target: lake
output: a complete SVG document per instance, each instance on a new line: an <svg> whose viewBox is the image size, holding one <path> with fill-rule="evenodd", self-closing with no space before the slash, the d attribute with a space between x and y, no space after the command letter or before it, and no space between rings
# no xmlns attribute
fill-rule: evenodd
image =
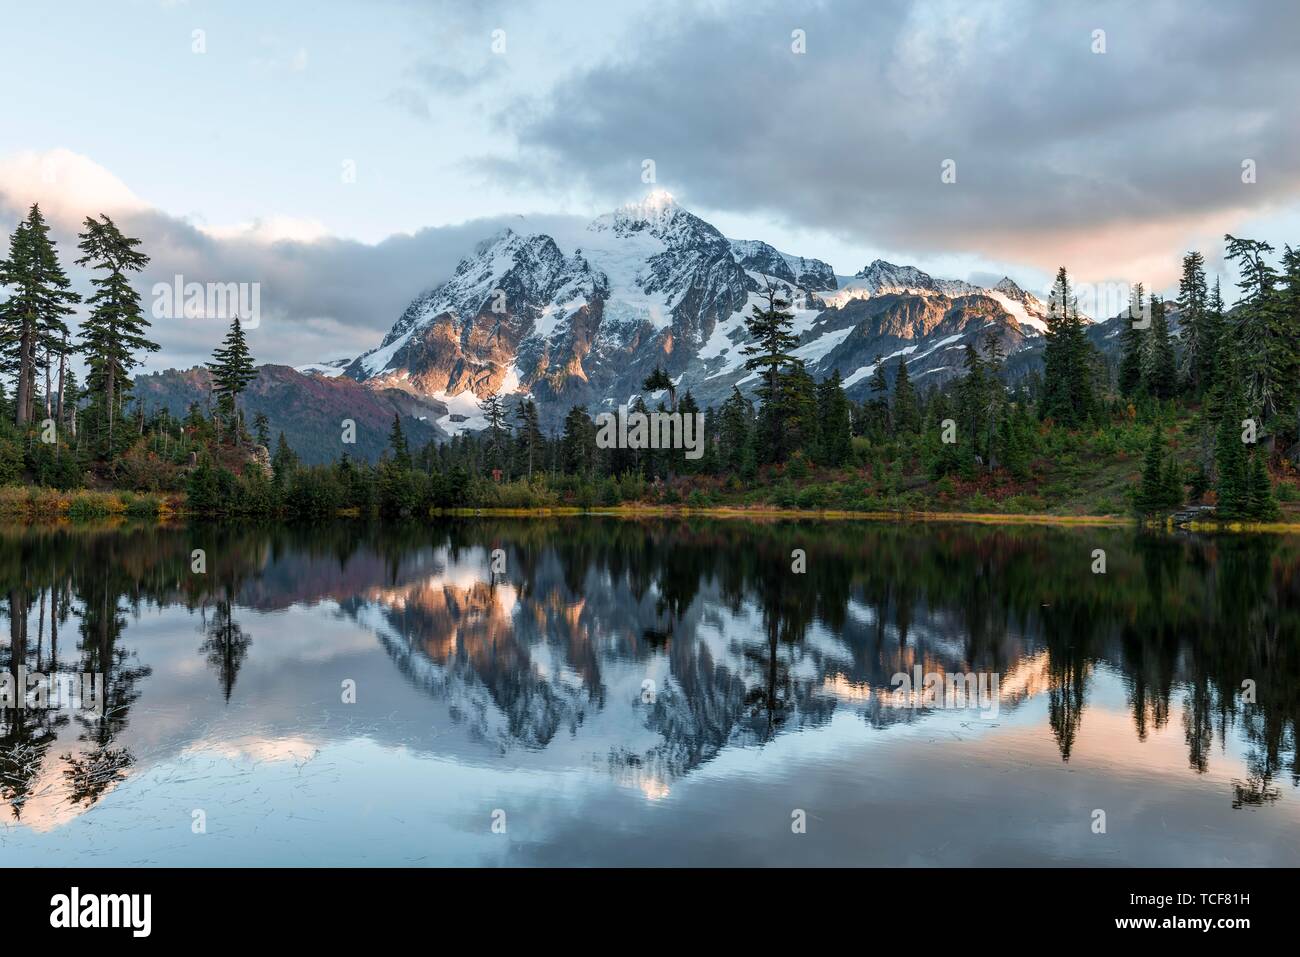
<svg viewBox="0 0 1300 957"><path fill-rule="evenodd" d="M1300 818L1296 734L1300 705L1300 538L1139 535L1134 529L581 517L447 520L420 526L30 528L0 531L0 665L46 683L51 701L24 700L0 714L0 863L7 865L1300 865Z"/></svg>

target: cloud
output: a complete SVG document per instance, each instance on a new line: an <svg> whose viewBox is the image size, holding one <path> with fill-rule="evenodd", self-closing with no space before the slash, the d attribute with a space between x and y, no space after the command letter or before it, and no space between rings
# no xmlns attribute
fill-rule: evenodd
<svg viewBox="0 0 1300 957"><path fill-rule="evenodd" d="M250 343L259 361L297 364L354 355L376 346L414 296L444 280L480 240L506 226L541 231L562 228L568 217L498 217L392 236L374 245L327 235L320 223L273 217L234 227L204 227L152 208L112 174L88 158L62 149L45 154L26 153L0 160L0 238L23 215L30 204L38 201L51 225L64 264L81 292L89 291L87 272L74 266L76 236L86 215L109 214L127 234L140 238L151 262L133 283L149 307L154 283L172 283L178 274L187 282L260 283L261 317L260 326L250 332ZM187 367L206 360L225 332L226 322L213 319L156 319L150 334L163 348L148 359L148 368Z"/></svg>
<svg viewBox="0 0 1300 957"><path fill-rule="evenodd" d="M648 23L607 59L580 70L537 99L502 110L498 120L519 138L519 160L494 165L496 175L555 188L580 184L597 197L620 198L637 187L643 158L655 159L659 180L690 202L729 212L763 215L793 227L821 229L864 244L937 251L964 251L1051 268L1067 253L1092 270L1114 269L1127 230L1160 248L1121 250L1173 268L1188 236L1282 208L1300 198L1300 64L1292 46L1300 30L1300 6L1256 3L970 3L832 0L797 13L771 2ZM1258 182L1243 185L1240 165L1248 158L1258 164ZM807 53L792 53L792 30L805 30ZM955 161L956 182L941 182L943 161ZM1094 53L1096 30L1104 30L1105 53Z"/></svg>

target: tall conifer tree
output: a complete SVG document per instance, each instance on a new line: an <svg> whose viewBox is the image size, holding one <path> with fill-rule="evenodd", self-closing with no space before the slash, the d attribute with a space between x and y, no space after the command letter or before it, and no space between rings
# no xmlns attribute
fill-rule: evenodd
<svg viewBox="0 0 1300 957"><path fill-rule="evenodd" d="M96 292L87 300L91 312L81 325L79 350L85 354L89 368L88 391L96 396L101 418L107 425L106 454L111 457L114 450L114 422L119 415L120 393L129 387L129 372L139 364L138 352L158 350L159 346L147 338L146 331L150 325L143 312L139 295L130 285L128 273L141 271L150 258L138 250L140 240L123 235L107 214L97 220L89 217L84 221L84 232L79 235L79 248L83 254L76 263L89 266L100 273L91 280Z"/></svg>

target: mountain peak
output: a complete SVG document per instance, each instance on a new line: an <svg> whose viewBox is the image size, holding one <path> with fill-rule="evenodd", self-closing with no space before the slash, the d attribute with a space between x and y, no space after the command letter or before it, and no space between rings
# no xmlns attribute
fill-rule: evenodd
<svg viewBox="0 0 1300 957"><path fill-rule="evenodd" d="M872 281L877 288L933 288L934 282L929 275L913 266L900 266L881 259L877 259L856 274L856 278Z"/></svg>
<svg viewBox="0 0 1300 957"><path fill-rule="evenodd" d="M669 191L662 189L656 189L651 191L636 205L643 208L664 209L678 205L674 197Z"/></svg>
<svg viewBox="0 0 1300 957"><path fill-rule="evenodd" d="M600 229L612 227L617 231L638 230L648 227L652 230L670 224L678 215L686 212L677 203L673 196L665 190L654 190L638 201L627 203L611 212L598 217L592 224L592 228Z"/></svg>

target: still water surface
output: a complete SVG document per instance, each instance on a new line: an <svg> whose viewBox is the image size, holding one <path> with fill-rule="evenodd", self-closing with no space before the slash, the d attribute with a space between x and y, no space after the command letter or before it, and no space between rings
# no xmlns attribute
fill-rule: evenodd
<svg viewBox="0 0 1300 957"><path fill-rule="evenodd" d="M73 707L0 713L0 865L445 865L784 865L1300 865L1300 798L1295 735L1300 706L1300 539L1276 537L1140 538L1128 530L584 519L459 521L393 530L342 523L321 528L16 530L0 533L0 666L40 673L105 673L104 716ZM895 673L996 675L996 715L987 708L907 707L894 693ZM1106 550L1106 574L1093 574L1095 548ZM806 554L806 573L792 572L793 550Z"/></svg>

